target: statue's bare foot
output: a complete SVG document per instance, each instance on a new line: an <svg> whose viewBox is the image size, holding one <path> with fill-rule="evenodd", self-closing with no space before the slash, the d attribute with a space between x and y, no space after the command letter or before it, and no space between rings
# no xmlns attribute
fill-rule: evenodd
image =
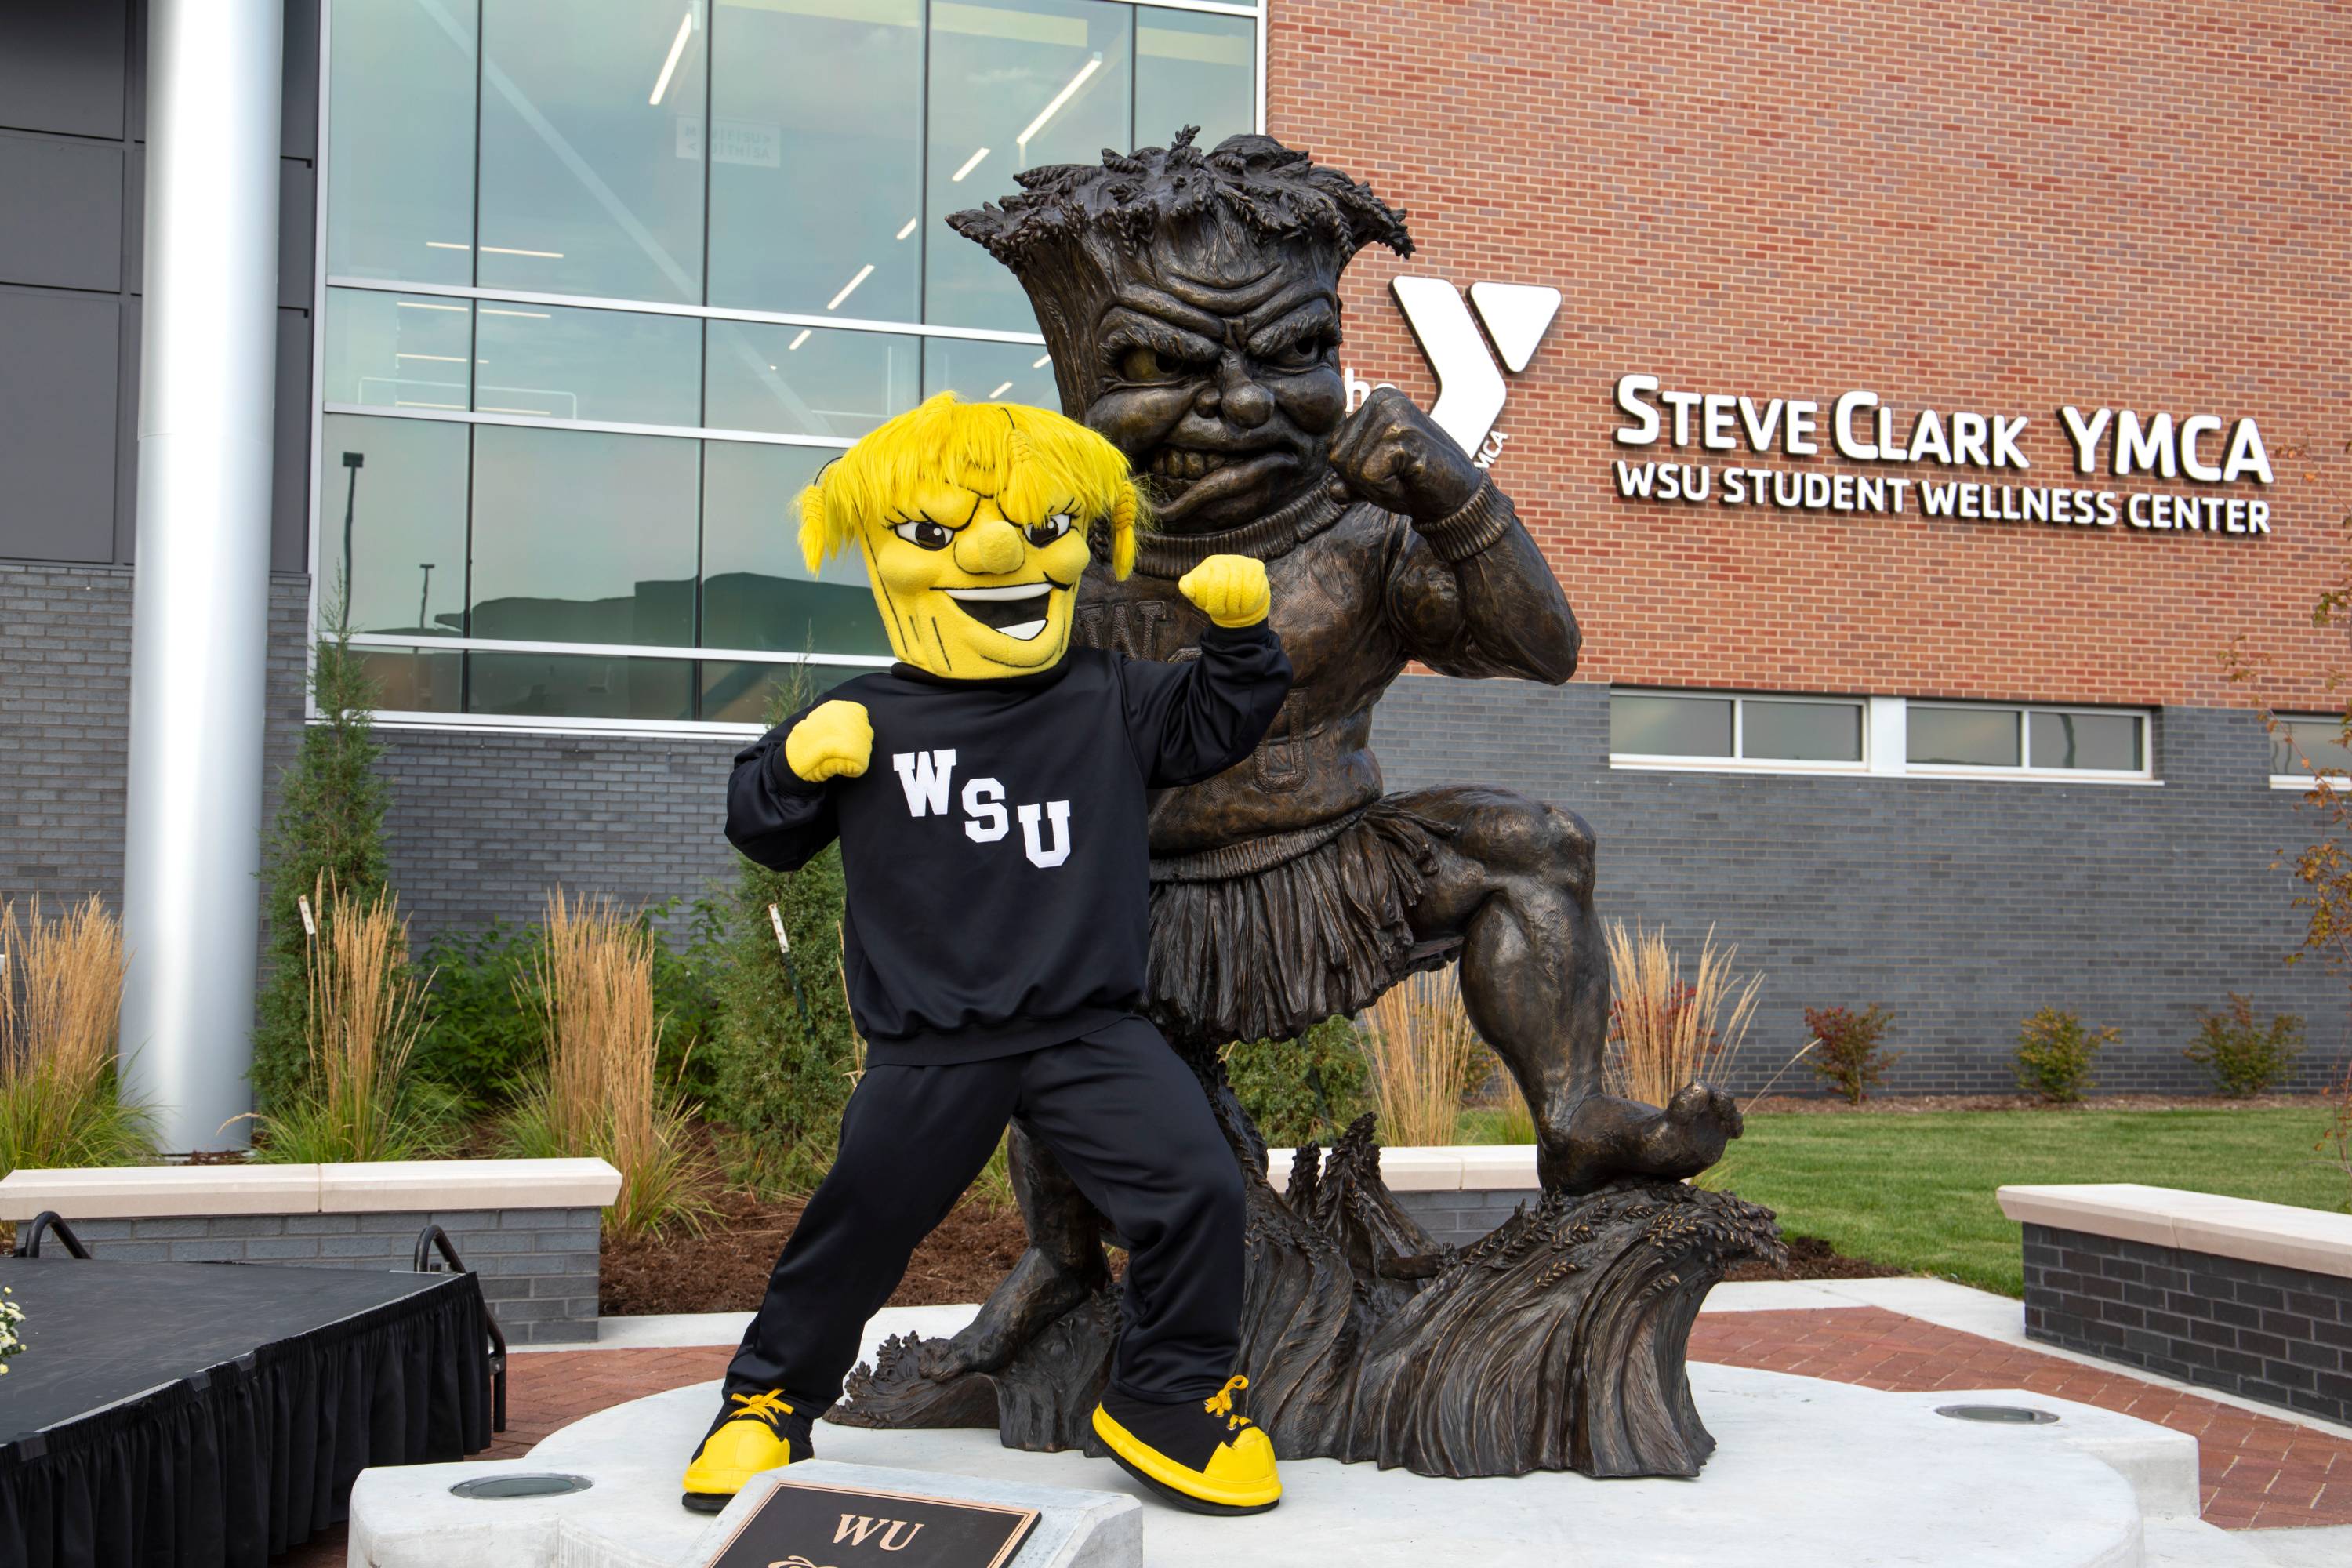
<svg viewBox="0 0 2352 1568"><path fill-rule="evenodd" d="M1090 1290L1087 1282L1034 1248L1028 1250L984 1303L972 1323L949 1340L924 1339L917 1351L917 1366L925 1378L941 1383L968 1373L991 1373L1000 1370L1046 1325L1084 1300Z"/></svg>
<svg viewBox="0 0 2352 1568"><path fill-rule="evenodd" d="M1720 1160L1729 1141L1739 1136L1745 1124L1734 1096L1695 1082L1680 1090L1664 1110L1614 1096L1592 1095L1577 1107L1565 1139L1557 1146L1547 1144L1538 1159L1544 1186L1573 1194L1591 1191L1620 1177L1634 1175L1678 1181L1698 1173Z"/></svg>

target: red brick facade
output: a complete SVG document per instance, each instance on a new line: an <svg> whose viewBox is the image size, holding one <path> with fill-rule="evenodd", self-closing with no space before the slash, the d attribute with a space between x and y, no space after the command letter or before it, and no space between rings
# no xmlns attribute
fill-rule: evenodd
<svg viewBox="0 0 2352 1568"><path fill-rule="evenodd" d="M1360 378L1395 381L1426 404L1434 384L1387 289L1397 273L1559 286L1567 300L1499 418L1508 441L1494 469L1554 560L1587 627L1586 679L1677 686L2132 703L2242 704L2221 669L2233 636L2273 662L2262 696L2282 706L2328 707L2324 672L2348 660L2341 634L2311 627L2313 603L2347 559L2339 529L2352 489L2352 5L2273 0L2219 5L1906 0L1475 4L1274 0L1269 27L1268 128L1406 207L1420 251L1408 262L1369 252L1349 272L1347 365ZM1620 500L1611 466L1617 458L2264 499L2269 537L1926 518L1841 514ZM2027 416L2025 474L1849 462L1829 446L1814 458L1618 447L1614 384L1626 372L1654 373L1667 387L1818 401L1869 387L1899 410L1898 432L1920 407ZM2276 482L2221 485L2076 476L2061 405L2256 419Z"/></svg>

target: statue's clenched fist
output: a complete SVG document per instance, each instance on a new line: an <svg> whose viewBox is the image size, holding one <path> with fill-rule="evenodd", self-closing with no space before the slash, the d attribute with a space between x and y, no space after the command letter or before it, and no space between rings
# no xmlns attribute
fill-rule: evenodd
<svg viewBox="0 0 2352 1568"><path fill-rule="evenodd" d="M1235 554L1209 555L1179 580L1177 586L1182 595L1219 626L1238 627L1255 625L1265 619L1271 603L1266 567L1256 558Z"/></svg>
<svg viewBox="0 0 2352 1568"><path fill-rule="evenodd" d="M854 701L836 700L819 704L795 724L784 741L785 760L794 774L806 782L814 783L838 776L859 777L866 771L872 752L873 732L866 707Z"/></svg>
<svg viewBox="0 0 2352 1568"><path fill-rule="evenodd" d="M1400 390L1386 386L1374 389L1335 436L1328 458L1336 477L1352 496L1422 522L1435 522L1452 515L1474 497L1485 477L1465 452Z"/></svg>

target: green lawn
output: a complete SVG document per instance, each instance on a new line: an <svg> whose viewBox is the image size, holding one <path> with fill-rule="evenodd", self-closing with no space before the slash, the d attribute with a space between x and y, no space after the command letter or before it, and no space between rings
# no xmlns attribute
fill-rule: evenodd
<svg viewBox="0 0 2352 1568"><path fill-rule="evenodd" d="M1911 1114L1766 1114L1748 1117L1746 1134L1706 1182L1776 1210L1787 1233L1822 1238L1843 1253L2015 1296L2022 1291L2019 1226L2001 1215L1993 1193L2003 1184L2137 1182L2336 1211L2347 1205L2346 1177L2312 1151L2330 1115L2315 1101L2309 1110L1998 1111Z"/></svg>

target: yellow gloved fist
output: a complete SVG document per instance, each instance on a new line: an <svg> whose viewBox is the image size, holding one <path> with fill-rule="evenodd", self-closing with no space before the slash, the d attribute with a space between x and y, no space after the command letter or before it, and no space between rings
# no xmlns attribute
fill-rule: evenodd
<svg viewBox="0 0 2352 1568"><path fill-rule="evenodd" d="M1257 624L1266 617L1271 601L1265 564L1254 557L1234 554L1210 555L1180 579L1177 585L1185 597L1221 627L1240 627Z"/></svg>
<svg viewBox="0 0 2352 1568"><path fill-rule="evenodd" d="M873 732L866 710L857 702L837 700L820 704L795 724L784 741L785 758L794 775L813 784L837 776L859 777L866 771L872 752Z"/></svg>

